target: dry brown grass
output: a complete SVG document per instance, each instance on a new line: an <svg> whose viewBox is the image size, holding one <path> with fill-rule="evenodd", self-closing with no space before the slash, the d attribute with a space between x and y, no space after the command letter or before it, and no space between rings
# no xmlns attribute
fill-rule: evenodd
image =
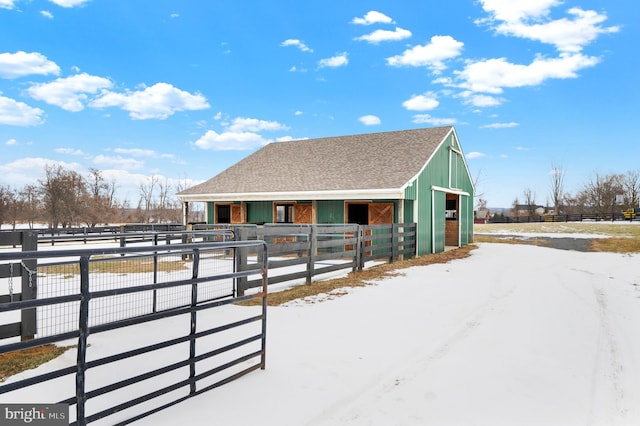
<svg viewBox="0 0 640 426"><path fill-rule="evenodd" d="M154 271L153 259L124 259L115 257L113 260L102 260L91 262L89 268L91 273L148 273ZM39 265L39 273L50 274L79 274L79 264L61 265L45 265ZM157 271L162 272L171 272L186 269L188 261L177 260L167 261L162 260L157 263Z"/></svg>
<svg viewBox="0 0 640 426"><path fill-rule="evenodd" d="M501 237L496 237L488 235L474 235L474 242L483 243L490 243L513 244L526 244L522 239ZM549 245L548 241L543 239L535 238L528 238L526 243L532 245L543 247L548 247Z"/></svg>
<svg viewBox="0 0 640 426"><path fill-rule="evenodd" d="M441 253L421 256L401 261L397 261L391 264L383 264L372 267L359 272L351 272L345 277L313 282L310 284L301 285L282 291L270 293L267 298L267 302L269 306L278 306L290 301L324 293L328 293L346 287L361 287L366 285L373 280L400 275L402 269L417 266L423 266L438 263L446 263L456 259L461 259L469 256L470 252L478 246L473 245L469 245L464 247ZM244 306L251 306L261 304L261 299L253 299L240 304ZM334 292L333 294L341 295Z"/></svg>
<svg viewBox="0 0 640 426"><path fill-rule="evenodd" d="M53 344L49 344L20 351L16 351L0 355L0 382L4 382L7 377L14 375L23 371L35 368L42 364L59 356L67 350L76 346L59 347Z"/></svg>
<svg viewBox="0 0 640 426"><path fill-rule="evenodd" d="M603 252L626 253L636 253L640 252L640 238L620 237L613 237L609 238L603 238L593 239L591 242L591 247L592 251Z"/></svg>

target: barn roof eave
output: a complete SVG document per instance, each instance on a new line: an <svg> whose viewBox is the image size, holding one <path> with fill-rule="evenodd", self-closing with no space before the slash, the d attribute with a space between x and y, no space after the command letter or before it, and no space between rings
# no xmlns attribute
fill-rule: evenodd
<svg viewBox="0 0 640 426"><path fill-rule="evenodd" d="M191 194L177 194L182 202L232 201L274 201L317 200L340 200L344 199L353 200L382 199L404 199L404 190L401 188L391 188L389 189L374 189L327 191L308 191L286 192L233 193Z"/></svg>

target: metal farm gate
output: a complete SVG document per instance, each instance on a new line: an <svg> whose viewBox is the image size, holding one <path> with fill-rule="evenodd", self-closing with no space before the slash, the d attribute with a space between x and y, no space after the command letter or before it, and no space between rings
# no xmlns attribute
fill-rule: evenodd
<svg viewBox="0 0 640 426"><path fill-rule="evenodd" d="M69 404L69 424L127 424L236 379L252 371L265 368L266 340L267 246L263 241L205 242L200 243L120 248L42 251L0 251L0 271L12 269L10 265L30 264L37 275L37 298L2 297L0 304L0 319L9 323L19 320L22 312L37 310L39 325L59 321L57 327L36 329L34 336L22 341L18 336L0 340L0 355L51 344L70 346L59 369L43 369L41 373L26 373L23 378L8 377L0 387L0 403L30 402ZM237 281L242 277L260 278L262 286L243 296L237 296ZM254 253L242 271L237 272L235 256L240 251ZM236 303L255 298L263 299L260 306L244 307ZM36 386L39 394L50 395L50 401L32 401ZM56 292L44 293L44 287L56 284Z"/></svg>

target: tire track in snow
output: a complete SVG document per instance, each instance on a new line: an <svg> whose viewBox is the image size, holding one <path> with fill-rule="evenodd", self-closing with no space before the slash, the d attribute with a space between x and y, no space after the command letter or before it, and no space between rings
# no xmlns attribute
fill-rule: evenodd
<svg viewBox="0 0 640 426"><path fill-rule="evenodd" d="M619 345L609 318L608 298L603 288L594 282L592 285L595 299L597 303L596 307L600 325L600 332L598 336L597 349L593 371L590 398L588 424L593 425L605 424L612 425L616 424L616 419L624 419L630 411L626 406L625 393L622 383L622 376L624 372L624 367L621 361ZM600 404L608 404L611 408L605 406L602 414L598 409ZM610 414L605 420L601 416ZM581 271L592 275L593 273L586 271ZM598 383L604 379L605 383Z"/></svg>

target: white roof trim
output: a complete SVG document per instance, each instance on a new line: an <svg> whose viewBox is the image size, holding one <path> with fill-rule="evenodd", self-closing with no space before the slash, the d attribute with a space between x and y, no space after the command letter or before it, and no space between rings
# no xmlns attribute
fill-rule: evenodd
<svg viewBox="0 0 640 426"><path fill-rule="evenodd" d="M471 195L467 192L460 189L450 188L445 188L437 186L432 186L431 188L432 190L442 192L455 194L460 195L468 196Z"/></svg>
<svg viewBox="0 0 640 426"><path fill-rule="evenodd" d="M404 199L404 191L400 188L394 189L357 190L323 191L283 192L236 193L232 193L224 194L220 193L212 194L193 194L177 195L182 202L226 201L283 201L306 200L352 200L381 199Z"/></svg>

